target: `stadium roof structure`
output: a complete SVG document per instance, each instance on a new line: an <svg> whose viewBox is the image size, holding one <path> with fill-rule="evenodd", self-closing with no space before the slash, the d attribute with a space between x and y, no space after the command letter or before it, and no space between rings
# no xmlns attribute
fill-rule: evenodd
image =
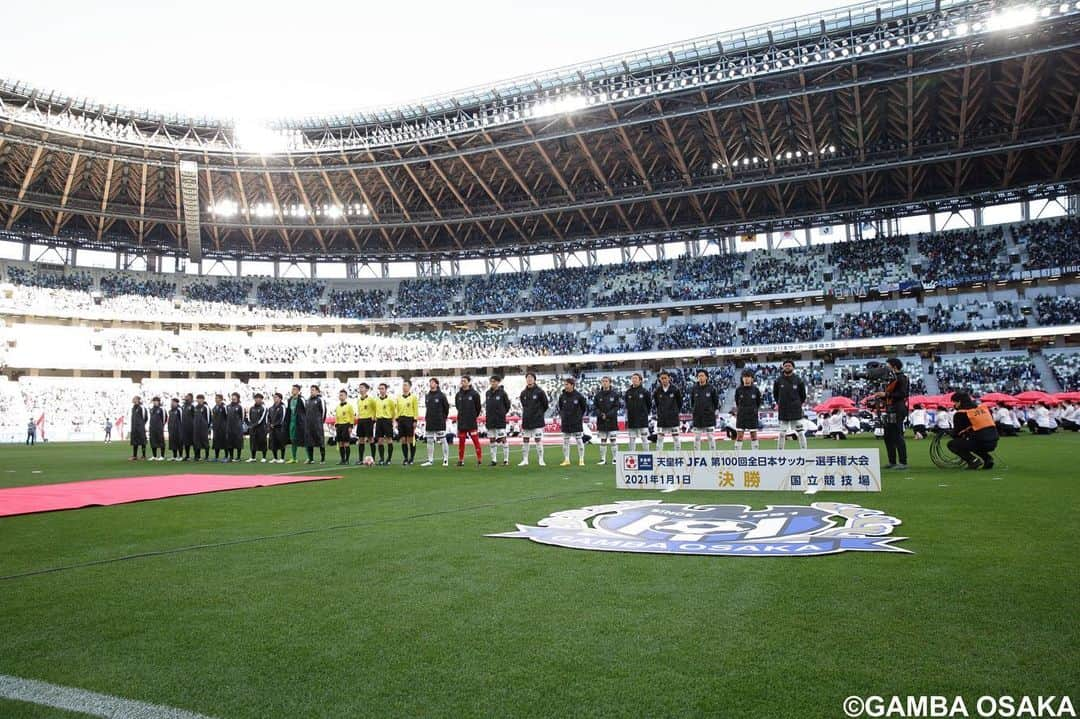
<svg viewBox="0 0 1080 719"><path fill-rule="evenodd" d="M211 256L296 257L385 260L486 256L620 246L644 237L716 228L735 234L916 214L936 209L1072 193L1080 176L1080 2L965 0L887 0L614 57L350 117L307 118L248 128L214 118L184 118L111 107L11 82L0 82L0 229L33 231L41 242L175 254L200 249Z"/></svg>

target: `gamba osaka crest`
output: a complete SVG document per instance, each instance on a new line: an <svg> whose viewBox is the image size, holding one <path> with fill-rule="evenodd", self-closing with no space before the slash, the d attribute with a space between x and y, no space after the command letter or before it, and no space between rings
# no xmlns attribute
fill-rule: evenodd
<svg viewBox="0 0 1080 719"><path fill-rule="evenodd" d="M907 538L891 536L893 528L901 524L901 520L858 505L833 502L817 502L809 506L777 505L755 510L746 505L694 505L665 503L661 500L621 501L621 502L553 513L533 526L519 524L516 532L487 535L493 537L526 538L538 543L571 548L617 552L733 556L819 556L849 551L910 552L891 543Z"/></svg>

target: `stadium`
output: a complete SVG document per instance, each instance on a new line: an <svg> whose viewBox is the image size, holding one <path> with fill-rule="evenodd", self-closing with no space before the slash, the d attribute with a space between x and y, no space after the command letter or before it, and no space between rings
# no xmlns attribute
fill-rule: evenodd
<svg viewBox="0 0 1080 719"><path fill-rule="evenodd" d="M1080 3L1007 0L881 0L617 55L350 115L300 115L259 124L122 107L13 79L0 80L0 435L0 717L702 716L767 717L932 716L927 713L872 713L876 699L943 696L1002 717L1024 698L1054 697L1050 716L1074 716L1080 681L1076 457L1080 451ZM802 475L762 497L756 484L653 479L627 492L642 463L752 461L880 450L881 472L845 474ZM838 547L821 557L738 557L778 511L819 527ZM972 432L995 434L991 451L963 444ZM632 394L644 387L646 414L636 417Z"/></svg>

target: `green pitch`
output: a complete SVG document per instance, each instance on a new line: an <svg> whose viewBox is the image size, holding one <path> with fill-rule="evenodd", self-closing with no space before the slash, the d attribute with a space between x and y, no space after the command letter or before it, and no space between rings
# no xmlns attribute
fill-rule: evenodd
<svg viewBox="0 0 1080 719"><path fill-rule="evenodd" d="M1003 439L996 471L947 473L930 467L926 443L911 442L912 470L887 476L882 494L832 494L615 491L612 467L597 467L594 447L587 468L555 466L561 451L548 448L548 467L347 468L344 479L0 519L0 577L65 566L61 571L0 580L0 673L182 708L222 719L384 716L582 716L839 717L843 698L853 694L962 694L971 702L982 694L1075 694L1080 686L1080 435ZM697 503L808 504L813 499L842 499L884 511L904 521L897 531L912 554L846 553L828 557L772 559L615 554L547 547L524 540L484 538L560 510L616 500L645 498ZM126 462L126 445L4 446L0 486L192 471L192 465ZM203 472L274 473L306 469L293 465L194 465ZM24 703L0 700L0 717L76 716ZM332 473L332 462L311 471Z"/></svg>

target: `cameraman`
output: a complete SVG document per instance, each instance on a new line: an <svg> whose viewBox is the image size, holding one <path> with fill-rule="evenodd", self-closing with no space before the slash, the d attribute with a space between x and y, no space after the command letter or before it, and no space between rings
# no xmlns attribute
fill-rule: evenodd
<svg viewBox="0 0 1080 719"><path fill-rule="evenodd" d="M904 437L904 424L907 417L909 390L910 386L909 379L902 369L903 365L901 359L893 357L885 361L888 368L886 375L888 381L883 392L877 393L873 396L880 398L884 403L883 422L884 437L889 463L885 469L907 470L907 449Z"/></svg>

